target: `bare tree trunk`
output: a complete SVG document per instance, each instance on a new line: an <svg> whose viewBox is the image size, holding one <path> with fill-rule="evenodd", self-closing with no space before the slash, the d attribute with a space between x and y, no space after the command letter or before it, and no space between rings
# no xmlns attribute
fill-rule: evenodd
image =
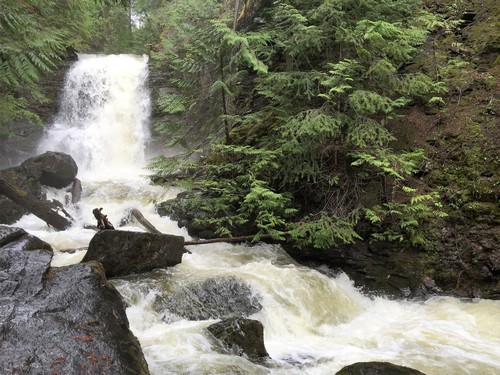
<svg viewBox="0 0 500 375"><path fill-rule="evenodd" d="M236 30L237 25L238 13L239 15L240 0L236 0L235 2L234 15L233 26L233 30Z"/></svg>
<svg viewBox="0 0 500 375"><path fill-rule="evenodd" d="M226 144L230 144L231 142L230 129L230 125L227 118L228 113L227 106L227 101L226 94L224 88L221 88L222 106L224 117L225 130ZM225 81L224 72L224 61L222 51L220 53L220 69L221 81L223 82Z"/></svg>
<svg viewBox="0 0 500 375"><path fill-rule="evenodd" d="M72 223L71 221L61 216L55 211L53 211L49 203L37 199L24 190L9 183L0 175L0 193L13 201L44 221L49 225L58 230L64 230L70 227Z"/></svg>

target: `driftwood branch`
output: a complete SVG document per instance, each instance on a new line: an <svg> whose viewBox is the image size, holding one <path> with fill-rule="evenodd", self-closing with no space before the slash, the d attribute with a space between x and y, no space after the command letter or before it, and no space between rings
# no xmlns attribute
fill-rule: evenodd
<svg viewBox="0 0 500 375"><path fill-rule="evenodd" d="M3 176L0 176L0 193L8 198L28 211L41 219L51 226L58 230L64 230L68 228L72 225L72 221L59 215L56 211L54 211L51 203L47 201L42 201L32 196L25 190L15 186L5 180Z"/></svg>
<svg viewBox="0 0 500 375"><path fill-rule="evenodd" d="M96 208L92 210L95 218L96 218L97 222L97 227L102 230L107 229L115 229L113 225L111 224L107 218L107 215L105 215L101 212L103 208Z"/></svg>
<svg viewBox="0 0 500 375"><path fill-rule="evenodd" d="M134 218L146 229L151 233L161 234L162 232L157 229L153 224L146 219L140 211L134 208L129 210L126 216L121 219L119 226L121 227L126 225Z"/></svg>
<svg viewBox="0 0 500 375"><path fill-rule="evenodd" d="M137 219L138 222L146 228L149 232L161 234L161 232L152 224L147 220L139 210L135 209L131 209L130 214L132 216Z"/></svg>

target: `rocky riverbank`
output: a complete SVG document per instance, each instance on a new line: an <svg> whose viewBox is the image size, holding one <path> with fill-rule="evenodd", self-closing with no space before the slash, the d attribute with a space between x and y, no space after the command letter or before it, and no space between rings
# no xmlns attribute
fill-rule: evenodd
<svg viewBox="0 0 500 375"><path fill-rule="evenodd" d="M2 339L0 345L0 368L2 373L17 374L149 374L149 370L137 338L130 331L123 301L119 293L106 279L102 265L92 262L57 268L50 267L53 252L49 245L18 228L0 226L0 333Z"/></svg>

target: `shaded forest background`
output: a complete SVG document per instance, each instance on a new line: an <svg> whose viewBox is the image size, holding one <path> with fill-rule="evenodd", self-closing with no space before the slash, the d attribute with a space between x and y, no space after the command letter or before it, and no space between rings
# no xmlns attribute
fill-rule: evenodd
<svg viewBox="0 0 500 375"><path fill-rule="evenodd" d="M151 85L155 107L153 119L156 136L165 140L164 149L175 147L176 157L157 157L152 163L155 184L180 185L188 191L178 200L161 205L159 209L183 221L194 233L203 237L254 235L255 242L264 237L283 243L300 257L327 259L336 249L380 254L384 262L392 262L400 274L412 273L435 280L440 287L460 289L463 295L474 295L478 280L489 285L485 296L498 298L500 270L499 148L500 140L498 123L499 21L500 7L495 0L473 1L235 0L35 1L5 0L0 6L0 136L4 142L31 134L29 128L44 124L53 112L54 91L61 87L54 74L65 67L76 53L145 53L150 56ZM9 158L9 148L5 146L1 158Z"/></svg>

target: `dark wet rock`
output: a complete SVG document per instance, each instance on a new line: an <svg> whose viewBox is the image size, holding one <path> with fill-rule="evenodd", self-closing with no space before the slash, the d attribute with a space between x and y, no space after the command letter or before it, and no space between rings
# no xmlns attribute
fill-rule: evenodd
<svg viewBox="0 0 500 375"><path fill-rule="evenodd" d="M396 365L386 362L359 362L345 367L335 374L338 375L426 375L421 372L404 366L400 366Z"/></svg>
<svg viewBox="0 0 500 375"><path fill-rule="evenodd" d="M179 228L186 228L190 236L197 238L201 238L208 239L217 237L216 232L218 228L214 225L210 226L205 224L201 224L197 221L206 218L205 213L195 207L191 203L192 196L196 196L196 193L188 192L181 192L176 198L160 203L155 207L160 216L167 216L178 223Z"/></svg>
<svg viewBox="0 0 500 375"><path fill-rule="evenodd" d="M25 191L30 195L38 199L44 199L43 185L58 188L66 187L74 181L78 170L76 163L71 156L63 153L55 152L46 152L46 153L30 158L26 160L18 166L2 170L0 173L5 179L13 185ZM0 223L7 224L12 224L27 213L26 209L18 205L7 198L0 195Z"/></svg>
<svg viewBox="0 0 500 375"><path fill-rule="evenodd" d="M160 312L168 311L169 313L186 319L193 320L221 319L233 317L246 317L259 311L262 307L260 303L261 297L252 292L251 288L243 281L235 277L219 277L208 279L204 281L190 285L178 285L177 289L172 291L166 296L158 298L155 304L155 309Z"/></svg>
<svg viewBox="0 0 500 375"><path fill-rule="evenodd" d="M221 352L229 354L247 357L249 360L259 362L269 357L264 344L264 329L262 324L258 320L235 318L230 318L211 325L207 327L207 331L212 335L218 345Z"/></svg>
<svg viewBox="0 0 500 375"><path fill-rule="evenodd" d="M171 235L136 232L112 230L104 230L97 233L91 240L86 254L82 261L84 262L94 260L103 264L105 271L107 277L118 277L132 274L148 272L158 268L166 268L181 263L183 253L184 237Z"/></svg>
<svg viewBox="0 0 500 375"><path fill-rule="evenodd" d="M24 229L15 227L9 227L0 225L0 248L3 250L32 250L36 249L39 250L52 250L51 246L47 243L41 240L37 237L31 235L27 233Z"/></svg>
<svg viewBox="0 0 500 375"><path fill-rule="evenodd" d="M0 268L0 361L3 374L149 374L148 367L137 339L131 332L121 297L117 291L106 279L101 265L95 262L58 268L51 268L52 251L31 249L26 251L11 245L25 236L25 232L16 228L1 227Z"/></svg>
<svg viewBox="0 0 500 375"><path fill-rule="evenodd" d="M366 291L379 293L400 298L416 297L421 294L422 278L424 266L420 259L418 251L411 248L404 248L400 244L380 243L365 241L359 241L352 245L329 249L298 249L286 247L287 252L300 263L316 269L321 272L333 275L339 271L343 271L354 281L357 286L362 286Z"/></svg>
<svg viewBox="0 0 500 375"><path fill-rule="evenodd" d="M27 176L39 176L39 180L42 185L58 188L62 188L71 184L77 175L78 168L73 158L69 155L59 152L46 152L46 153L30 158L23 162L20 166L27 172Z"/></svg>

